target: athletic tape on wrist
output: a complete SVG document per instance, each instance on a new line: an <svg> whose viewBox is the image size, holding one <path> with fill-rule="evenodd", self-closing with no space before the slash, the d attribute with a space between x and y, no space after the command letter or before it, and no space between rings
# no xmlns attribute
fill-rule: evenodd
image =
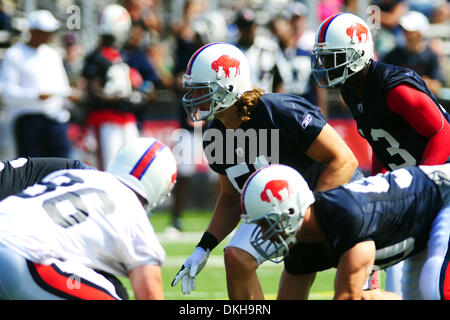
<svg viewBox="0 0 450 320"><path fill-rule="evenodd" d="M209 248L209 251L212 251L219 243L219 242L216 237L212 234L208 232L205 232L202 237L197 246L203 248L206 252Z"/></svg>

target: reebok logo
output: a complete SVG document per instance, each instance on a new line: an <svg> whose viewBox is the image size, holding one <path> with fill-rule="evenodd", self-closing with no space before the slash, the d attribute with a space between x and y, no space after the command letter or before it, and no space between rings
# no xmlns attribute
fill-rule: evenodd
<svg viewBox="0 0 450 320"><path fill-rule="evenodd" d="M312 120L312 116L309 114L307 114L305 118L303 120L301 124L302 128L305 129L306 129L309 124L310 124Z"/></svg>

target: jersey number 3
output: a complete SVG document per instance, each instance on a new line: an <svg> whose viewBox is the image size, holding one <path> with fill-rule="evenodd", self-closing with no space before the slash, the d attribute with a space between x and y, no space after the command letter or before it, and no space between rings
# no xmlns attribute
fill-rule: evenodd
<svg viewBox="0 0 450 320"><path fill-rule="evenodd" d="M385 149L389 154L391 156L397 155L401 157L404 162L400 164L390 163L388 165L390 170L394 170L398 169L412 166L416 165L416 160L406 149L399 148L400 144L391 134L386 131L382 129L372 129L370 133L373 140L377 141L382 138L386 140L390 146Z"/></svg>

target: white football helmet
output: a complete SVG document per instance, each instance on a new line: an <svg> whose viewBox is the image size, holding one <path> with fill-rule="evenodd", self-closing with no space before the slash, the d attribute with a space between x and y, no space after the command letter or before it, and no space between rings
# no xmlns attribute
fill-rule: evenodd
<svg viewBox="0 0 450 320"><path fill-rule="evenodd" d="M207 44L195 52L189 61L183 81L184 87L190 90L184 95L182 100L183 106L186 112L193 121L208 120L212 119L214 115L232 106L238 99L243 92L251 90L251 86L250 71L247 59L242 51L235 46L227 43L216 42ZM198 106L206 102L210 102L209 110L200 110ZM204 89L204 94L196 96L203 91Z"/></svg>
<svg viewBox="0 0 450 320"><path fill-rule="evenodd" d="M265 226L262 228L257 228L251 237L250 241L255 250L267 259L277 263L282 261L288 254L290 245L296 243L296 234L303 221L307 209L315 200L313 194L302 176L294 169L288 166L279 164L272 164L264 167L258 170L249 177L243 189L241 196L241 204L243 212L241 218L244 223L254 223ZM269 246L266 242L270 239Z"/></svg>
<svg viewBox="0 0 450 320"><path fill-rule="evenodd" d="M311 60L312 67L312 71L316 81L320 87L333 87L342 84L350 77L365 67L373 56L374 46L370 29L366 23L359 17L350 13L339 13L329 17L322 22L317 32Z"/></svg>
<svg viewBox="0 0 450 320"><path fill-rule="evenodd" d="M169 195L176 181L177 173L177 166L175 158L169 148L159 140L148 137L141 137L125 145L114 158L106 171L114 175L120 180L148 201L147 211L149 212L155 207L164 201Z"/></svg>
<svg viewBox="0 0 450 320"><path fill-rule="evenodd" d="M114 36L118 44L123 44L128 37L132 24L130 15L128 11L123 7L117 4L108 5L100 12L98 26L98 33L101 35L109 35Z"/></svg>

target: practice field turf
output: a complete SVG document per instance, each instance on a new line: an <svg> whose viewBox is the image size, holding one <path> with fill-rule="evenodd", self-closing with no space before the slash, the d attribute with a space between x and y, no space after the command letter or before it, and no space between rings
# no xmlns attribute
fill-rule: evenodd
<svg viewBox="0 0 450 320"><path fill-rule="evenodd" d="M183 216L184 231L179 239L175 239L169 236L164 232L170 221L170 216L168 212L156 212L152 215L151 220L158 237L166 251L167 257L162 269L165 299L172 300L186 300L190 299L201 300L221 300L228 299L226 285L226 278L223 260L223 248L228 242L228 240L223 241L218 247L213 250L209 258L206 266L196 278L196 289L189 295L183 295L181 291L181 283L178 283L173 289L170 285L172 280L185 260L192 252L209 222L211 212L186 211ZM270 262L266 262L257 271L266 299L270 300L275 299L278 288L278 284L281 273L283 269L283 263L277 264ZM318 300L331 299L333 295L333 285L335 270L334 269L318 273L311 291L309 299ZM134 297L129 282L127 278L121 279L128 290L132 300ZM384 281L384 272L382 272L382 284Z"/></svg>

